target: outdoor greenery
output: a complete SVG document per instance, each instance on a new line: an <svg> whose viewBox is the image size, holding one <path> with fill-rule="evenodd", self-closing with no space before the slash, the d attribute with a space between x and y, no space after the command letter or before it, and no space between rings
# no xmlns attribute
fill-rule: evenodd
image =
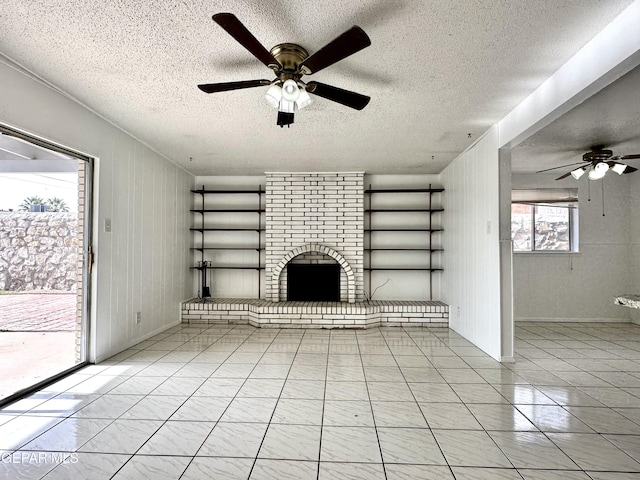
<svg viewBox="0 0 640 480"><path fill-rule="evenodd" d="M57 197L54 197L47 199L46 203L47 207L47 211L54 212L68 212L69 208L64 200Z"/></svg>
<svg viewBox="0 0 640 480"><path fill-rule="evenodd" d="M52 197L46 200L38 196L30 196L25 198L18 208L22 211L31 211L31 207L35 205L47 205L46 211L51 212L68 212L69 208L65 201L58 197Z"/></svg>
<svg viewBox="0 0 640 480"><path fill-rule="evenodd" d="M22 211L29 211L31 210L31 206L36 205L40 205L44 204L44 200L40 197L36 196L29 196L31 197L26 197L20 205L19 208Z"/></svg>

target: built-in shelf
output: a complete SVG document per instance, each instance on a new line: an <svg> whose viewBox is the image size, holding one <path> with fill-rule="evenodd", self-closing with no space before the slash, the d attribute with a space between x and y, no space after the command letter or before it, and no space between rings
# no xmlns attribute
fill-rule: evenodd
<svg viewBox="0 0 640 480"><path fill-rule="evenodd" d="M371 187L365 191L366 194L375 193L439 193L444 192L444 188L416 188L412 189L402 188L377 189L372 189Z"/></svg>
<svg viewBox="0 0 640 480"><path fill-rule="evenodd" d="M195 227L189 229L192 231L202 232L209 231L233 231L237 232L248 231L262 232L264 230L261 228L249 228L227 227Z"/></svg>
<svg viewBox="0 0 640 480"><path fill-rule="evenodd" d="M442 208L431 208L433 209L425 208L416 208L412 209L370 209L366 211L369 212L375 213L382 212L388 212L392 213L405 212L427 212L425 213L434 212L442 212L445 210Z"/></svg>
<svg viewBox="0 0 640 480"><path fill-rule="evenodd" d="M443 268L435 268L405 267L367 267L363 270L370 271L421 271L436 272L443 271Z"/></svg>
<svg viewBox="0 0 640 480"><path fill-rule="evenodd" d="M420 251L441 252L445 250L441 248L418 247L420 248L397 247L376 247L374 248L368 248L369 251Z"/></svg>
<svg viewBox="0 0 640 480"><path fill-rule="evenodd" d="M421 228L423 229L417 228L368 228L364 231L371 232L441 232L444 230L441 228Z"/></svg>
<svg viewBox="0 0 640 480"><path fill-rule="evenodd" d="M224 269L231 270L264 270L264 267L237 266L215 265L217 266L211 266L203 267L207 270L226 270ZM198 266L194 267L190 267L191 269L196 270L201 270L204 268Z"/></svg>
<svg viewBox="0 0 640 480"><path fill-rule="evenodd" d="M263 194L266 192L261 188L256 190L244 189L208 189L202 188L204 189L197 189L191 190L192 193L197 194Z"/></svg>
<svg viewBox="0 0 640 480"><path fill-rule="evenodd" d="M364 269L369 272L380 271L418 271L429 272L429 282L430 300L433 300L433 272L443 272L443 268L434 266L434 256L443 251L442 247L434 247L434 236L445 230L439 226L434 226L433 216L445 211L440 205L434 205L433 195L444 192L444 188L432 188L430 184L428 188L374 188L370 187L364 191L369 197L365 214L368 218L368 223L364 230L368 237L368 246L365 250L365 254L368 255L368 266ZM404 253L413 252L426 252L429 267L376 266L372 253L379 251ZM374 232L396 232L400 234L423 233L427 234L428 239L424 246L415 248L402 246L398 244L389 246L375 246ZM402 207L394 208L390 207L380 208L371 207L375 203L371 199L377 194L381 195L398 194L410 194L427 195L427 207ZM387 213L428 214L426 220L424 216L417 217L416 225L423 221L422 226L402 227L380 224L372 228L372 218L379 214ZM369 291L371 291L371 274L369 280ZM384 217L380 216L378 222L383 222ZM404 243L414 243L405 241Z"/></svg>
<svg viewBox="0 0 640 480"><path fill-rule="evenodd" d="M191 250L200 251L205 250L203 251L214 250L250 250L261 251L262 249L258 247L205 247L191 247Z"/></svg>
<svg viewBox="0 0 640 480"><path fill-rule="evenodd" d="M192 214L200 214L199 225L195 225L189 230L200 236L196 241L196 246L191 247L191 251L199 253L196 266L190 267L200 276L207 272L218 270L255 270L260 274L264 267L260 253L264 250L261 246L262 234L264 230L262 223L264 213L263 196L265 192L261 186L257 189L216 189L203 187L202 188L191 190L192 194L200 196L200 208L189 209ZM248 246L244 245L215 246L215 243L205 243L211 240L206 237L204 232L257 232L257 245ZM227 265L214 263L206 252L243 251L259 252L255 263ZM210 195L255 195L256 203L246 208L228 207L224 205L217 207L211 207L205 203L205 198ZM207 215L219 213L250 214L258 214L254 216L238 216L241 220L237 226L229 226L222 223L215 225L216 217ZM260 278L258 278L258 299L260 296ZM202 279L199 284L203 284ZM202 292L198 292L199 297Z"/></svg>
<svg viewBox="0 0 640 480"><path fill-rule="evenodd" d="M190 211L193 213L263 213L266 211L263 209L245 209L247 210L239 209L191 209Z"/></svg>

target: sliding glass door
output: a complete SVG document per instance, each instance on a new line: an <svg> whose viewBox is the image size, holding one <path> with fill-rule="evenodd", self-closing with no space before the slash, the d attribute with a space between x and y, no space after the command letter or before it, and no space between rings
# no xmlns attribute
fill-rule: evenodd
<svg viewBox="0 0 640 480"><path fill-rule="evenodd" d="M92 159L0 124L0 403L8 403L31 389L83 364L87 356L90 250L90 212Z"/></svg>

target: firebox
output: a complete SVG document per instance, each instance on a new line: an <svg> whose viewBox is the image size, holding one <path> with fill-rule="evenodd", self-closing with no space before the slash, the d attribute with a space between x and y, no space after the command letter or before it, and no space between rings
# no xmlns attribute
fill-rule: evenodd
<svg viewBox="0 0 640 480"><path fill-rule="evenodd" d="M287 266L287 301L329 301L340 302L340 265L336 263L332 264L309 264L289 263Z"/></svg>

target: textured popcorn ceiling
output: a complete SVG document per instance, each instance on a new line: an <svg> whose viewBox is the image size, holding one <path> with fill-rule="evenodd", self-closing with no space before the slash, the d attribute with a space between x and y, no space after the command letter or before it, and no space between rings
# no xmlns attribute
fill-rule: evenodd
<svg viewBox="0 0 640 480"><path fill-rule="evenodd" d="M597 93L590 98L533 135L514 148L512 154L513 171L526 173L557 166L581 162L583 153L590 151L593 146L600 145L612 150L615 155L640 154L640 67L637 67ZM640 159L624 162L640 168ZM559 176L567 172L571 168L563 168L553 172Z"/></svg>
<svg viewBox="0 0 640 480"><path fill-rule="evenodd" d="M436 173L523 99L632 2L628 0L495 0L299 1L109 0L4 0L0 14L0 52L56 86L195 174L258 174L265 171L362 170L372 173ZM312 53L356 23L371 37L372 46L306 79L323 82L372 96L369 106L359 112L321 98L298 114L291 129L276 127L276 112L263 101L266 87L207 95L196 89L197 84L273 77L272 73L211 20L212 13L233 12L267 48L282 42L298 43Z"/></svg>

